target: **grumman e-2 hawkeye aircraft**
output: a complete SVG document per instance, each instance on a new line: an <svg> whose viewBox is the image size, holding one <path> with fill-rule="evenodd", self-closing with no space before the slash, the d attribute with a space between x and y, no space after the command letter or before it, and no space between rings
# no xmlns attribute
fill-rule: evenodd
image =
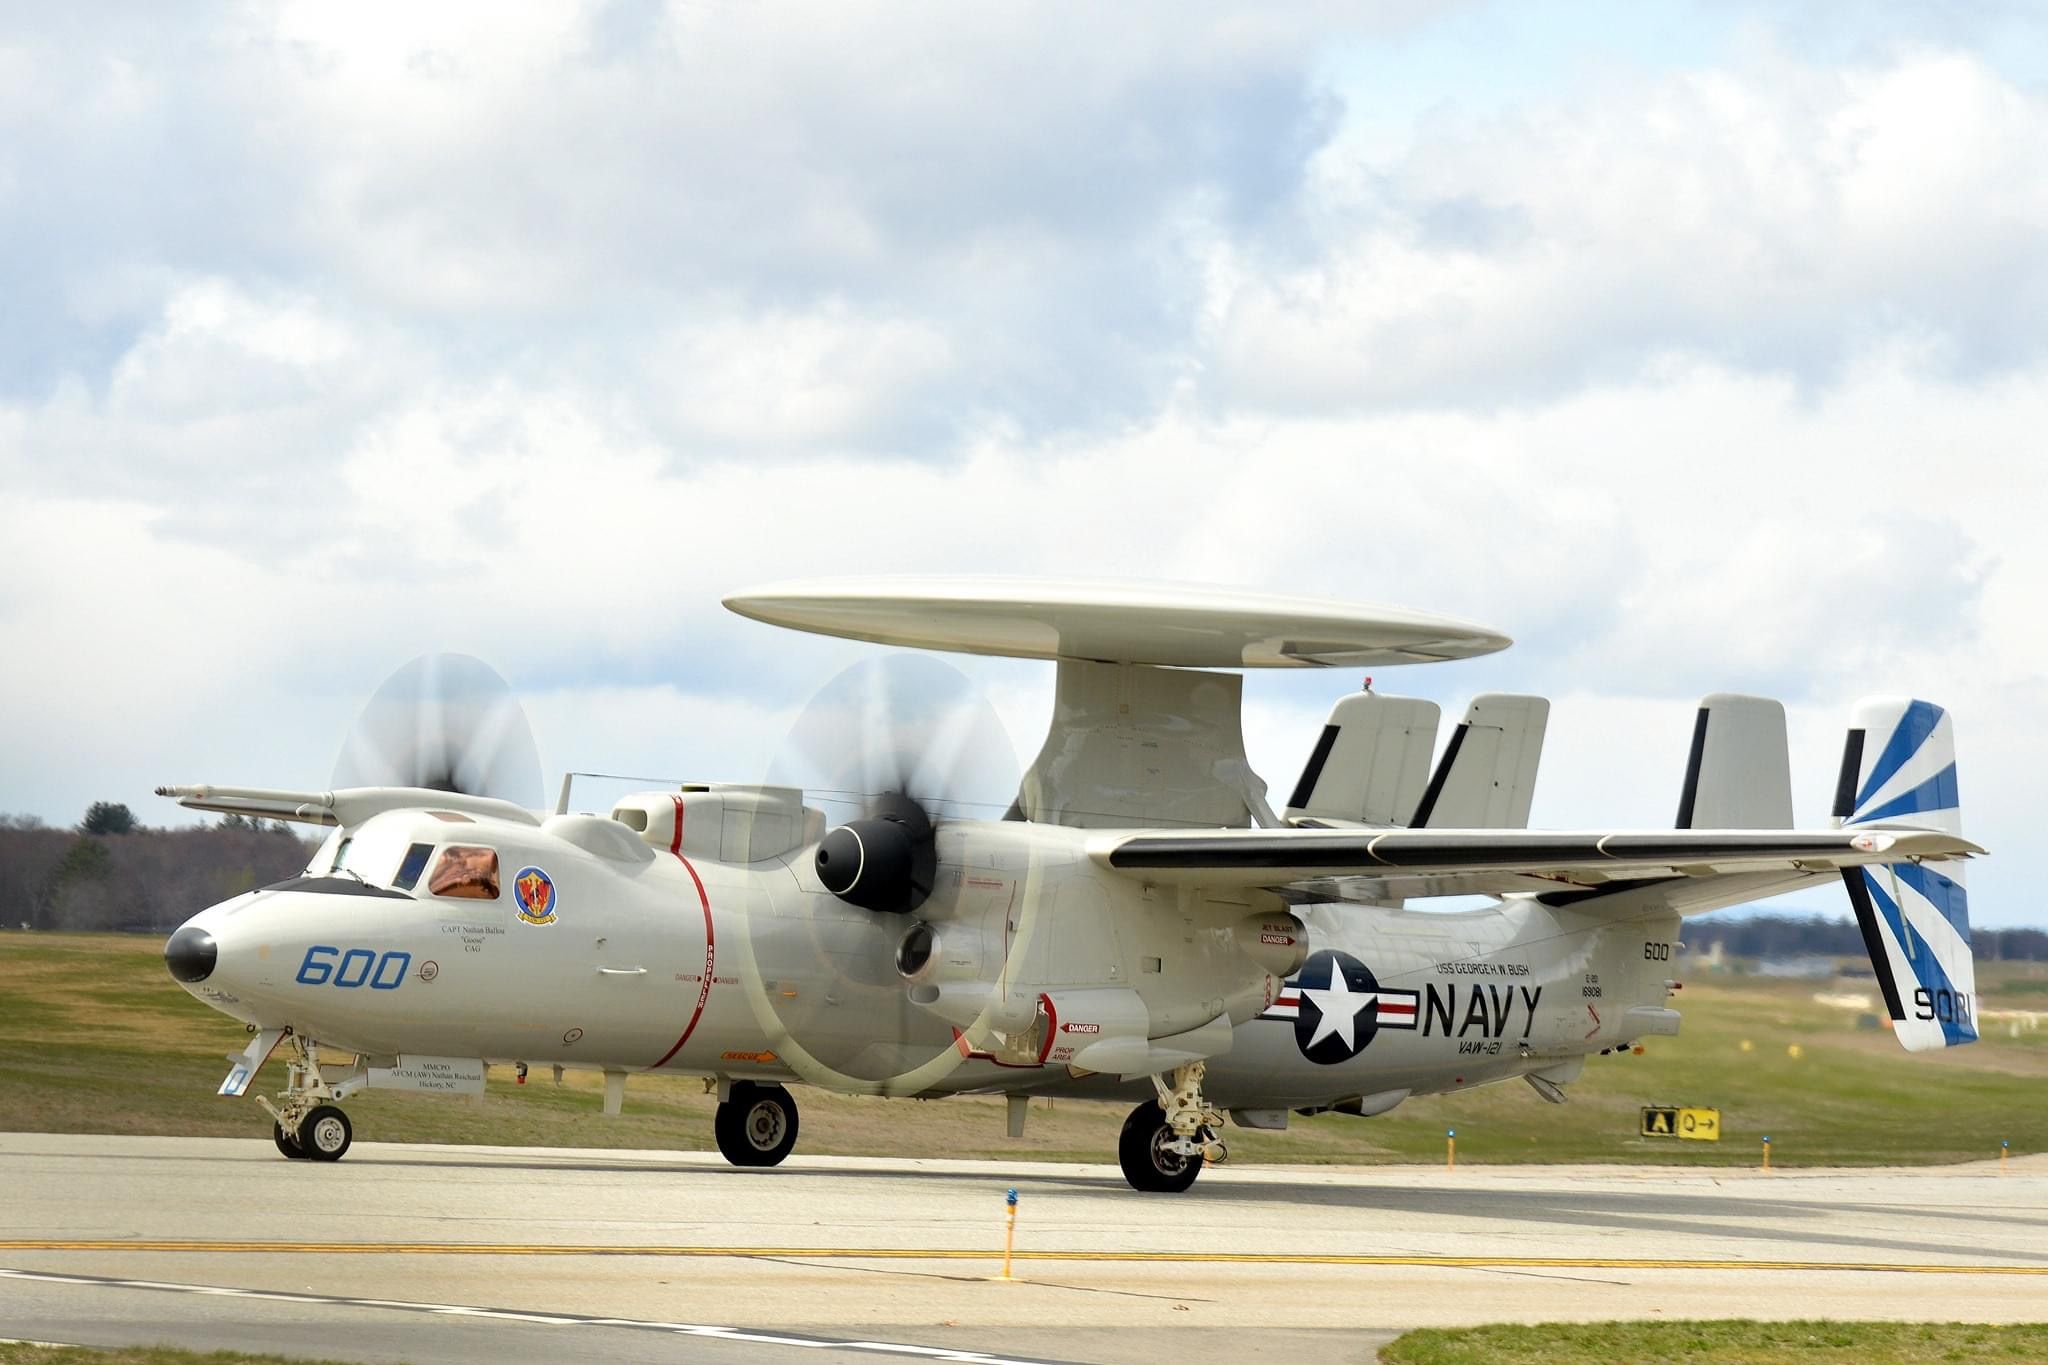
<svg viewBox="0 0 2048 1365"><path fill-rule="evenodd" d="M1982 851L1961 837L1951 720L1924 700L1866 700L1854 710L1829 829L1793 829L1784 708L1763 698L1711 695L1698 711L1674 830L1534 832L1525 829L1548 709L1540 697L1479 696L1432 766L1438 706L1365 690L1339 699L1285 808L1274 812L1244 753L1238 667L1364 667L1476 657L1510 643L1486 628L1404 611L1219 591L987 580L875 580L784 585L728 598L734 612L782 626L898 646L1055 660L1058 674L1051 730L1001 818L962 817L942 790L958 755L987 739L992 712L903 714L874 674L806 713L797 744L838 774L835 788L697 783L627 795L604 814L544 812L461 788L459 754L432 775L316 793L206 787L165 788L189 807L334 826L303 876L204 909L173 934L164 951L174 978L254 1033L220 1090L240 1096L276 1048L289 1046L286 1090L261 1097L285 1156L335 1160L352 1138L340 1102L364 1086L476 1092L490 1063L601 1069L612 1113L632 1072L695 1074L716 1087L719 1149L737 1166L776 1165L796 1144L799 1111L784 1082L896 1097L1003 1092L1015 1135L1034 1093L1133 1101L1118 1156L1138 1190L1184 1191L1222 1150L1223 1124L1280 1130L1294 1113L1382 1114L1409 1097L1521 1078L1559 1102L1587 1059L1680 1027L1670 1002L1681 917L1839 878L1848 888L1898 1040L1914 1051L1972 1041L1974 984L1961 860ZM1492 896L1486 908L1432 913L1408 900ZM820 807L859 791L858 815L832 825ZM912 654L910 674L949 668Z"/></svg>

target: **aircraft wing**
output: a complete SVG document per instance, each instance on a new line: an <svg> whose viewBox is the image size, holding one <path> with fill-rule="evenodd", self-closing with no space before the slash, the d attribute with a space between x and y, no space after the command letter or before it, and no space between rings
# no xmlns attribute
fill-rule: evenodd
<svg viewBox="0 0 2048 1365"><path fill-rule="evenodd" d="M211 785L165 785L154 789L157 796L171 797L188 809L234 814L260 820L269 819L332 826L357 824L386 810L419 808L464 811L532 825L541 823L532 813L510 802L487 797L426 789L385 787L341 789L321 792Z"/></svg>
<svg viewBox="0 0 2048 1365"><path fill-rule="evenodd" d="M1735 877L1772 881L1864 865L1947 860L1976 855L1984 850L1959 836L1937 831L1852 829L1811 831L1703 830L1622 831L1232 829L1209 831L1165 831L1105 836L1089 846L1092 858L1109 871L1156 884L1282 888L1329 879L1384 883L1388 895L1442 895L1602 887L1613 883L1680 878Z"/></svg>

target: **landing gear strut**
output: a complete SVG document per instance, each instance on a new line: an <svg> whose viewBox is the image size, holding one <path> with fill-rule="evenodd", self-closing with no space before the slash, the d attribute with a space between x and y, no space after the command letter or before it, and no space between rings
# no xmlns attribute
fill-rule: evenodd
<svg viewBox="0 0 2048 1365"><path fill-rule="evenodd" d="M1158 1100L1141 1104L1126 1118L1119 1140L1119 1161L1128 1182L1137 1190L1148 1192L1181 1192L1191 1187L1206 1162L1222 1162L1228 1153L1216 1134L1224 1119L1221 1112L1209 1106L1201 1091L1206 1065L1199 1061L1174 1069L1170 1081L1154 1076Z"/></svg>
<svg viewBox="0 0 2048 1365"><path fill-rule="evenodd" d="M258 1102L274 1117L273 1138L279 1152L288 1158L328 1162L339 1160L352 1143L352 1125L336 1103L361 1084L346 1080L339 1086L330 1086L320 1072L317 1041L293 1035L290 1039L287 1088L275 1099L258 1095Z"/></svg>
<svg viewBox="0 0 2048 1365"><path fill-rule="evenodd" d="M798 1135L798 1111L794 1101L785 1087L736 1080L714 1111L714 1134L720 1151L732 1165L744 1167L767 1167L779 1164L793 1149Z"/></svg>

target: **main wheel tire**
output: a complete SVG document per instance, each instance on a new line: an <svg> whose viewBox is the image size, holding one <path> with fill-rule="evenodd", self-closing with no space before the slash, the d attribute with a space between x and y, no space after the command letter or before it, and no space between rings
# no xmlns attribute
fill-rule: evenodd
<svg viewBox="0 0 2048 1365"><path fill-rule="evenodd" d="M337 1161L345 1154L352 1140L352 1128L345 1112L331 1105L323 1105L315 1108L302 1120L298 1130L299 1145L311 1160L328 1162Z"/></svg>
<svg viewBox="0 0 2048 1365"><path fill-rule="evenodd" d="M281 1154L290 1159L297 1160L307 1159L307 1152L297 1141L295 1135L288 1136L280 1123L274 1122L273 1127L274 1142Z"/></svg>
<svg viewBox="0 0 2048 1365"><path fill-rule="evenodd" d="M1145 1102L1134 1109L1123 1125L1119 1141L1119 1162L1129 1184L1135 1189L1145 1192L1178 1193L1191 1188L1202 1168L1202 1158L1185 1156L1166 1150L1164 1144L1174 1137L1157 1102Z"/></svg>
<svg viewBox="0 0 2048 1365"><path fill-rule="evenodd" d="M715 1108L714 1133L720 1151L732 1165L744 1167L767 1167L779 1164L793 1149L798 1135L799 1119L795 1102L784 1086L737 1082L732 1085L729 1098Z"/></svg>

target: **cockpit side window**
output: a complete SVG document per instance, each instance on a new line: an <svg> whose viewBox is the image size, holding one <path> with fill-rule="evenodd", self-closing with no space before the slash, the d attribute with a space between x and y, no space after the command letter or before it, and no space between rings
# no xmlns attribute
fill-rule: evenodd
<svg viewBox="0 0 2048 1365"><path fill-rule="evenodd" d="M444 850L430 877L429 890L435 896L465 899L496 900L500 893L498 856L493 849L473 846L450 846Z"/></svg>
<svg viewBox="0 0 2048 1365"><path fill-rule="evenodd" d="M433 845L426 843L415 843L409 847L392 883L396 889L410 891L416 886L433 851Z"/></svg>
<svg viewBox="0 0 2048 1365"><path fill-rule="evenodd" d="M333 859L327 870L330 874L344 870L352 842L352 836L344 836L336 847Z"/></svg>

